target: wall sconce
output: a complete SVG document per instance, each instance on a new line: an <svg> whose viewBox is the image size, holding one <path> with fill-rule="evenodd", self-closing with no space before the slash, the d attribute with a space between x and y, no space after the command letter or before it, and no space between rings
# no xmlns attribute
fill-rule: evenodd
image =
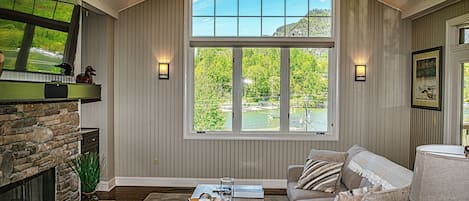
<svg viewBox="0 0 469 201"><path fill-rule="evenodd" d="M159 79L164 79L169 80L169 63L159 63Z"/></svg>
<svg viewBox="0 0 469 201"><path fill-rule="evenodd" d="M355 81L366 81L366 65L355 65Z"/></svg>

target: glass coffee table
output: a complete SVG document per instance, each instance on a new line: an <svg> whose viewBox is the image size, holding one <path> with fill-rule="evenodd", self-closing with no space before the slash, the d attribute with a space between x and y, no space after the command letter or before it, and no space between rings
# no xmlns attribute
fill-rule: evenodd
<svg viewBox="0 0 469 201"><path fill-rule="evenodd" d="M233 199L231 200L238 201L259 201L264 200L264 193L263 189L261 185L234 185L234 190ZM218 184L198 184L191 197L191 199L194 198L199 198L201 194L206 193L210 194L213 197L218 197L219 199L220 195L216 192L212 191L220 187L220 185Z"/></svg>

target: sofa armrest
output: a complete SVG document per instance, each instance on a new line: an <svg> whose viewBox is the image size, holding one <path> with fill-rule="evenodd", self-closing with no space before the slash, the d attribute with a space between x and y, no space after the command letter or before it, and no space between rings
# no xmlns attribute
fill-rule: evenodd
<svg viewBox="0 0 469 201"><path fill-rule="evenodd" d="M299 179L304 169L304 165L290 165L289 167L288 165L287 178L287 182L297 182Z"/></svg>

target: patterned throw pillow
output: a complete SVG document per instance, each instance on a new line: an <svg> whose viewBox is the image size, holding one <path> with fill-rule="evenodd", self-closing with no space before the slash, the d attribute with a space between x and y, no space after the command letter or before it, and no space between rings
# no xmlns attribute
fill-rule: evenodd
<svg viewBox="0 0 469 201"><path fill-rule="evenodd" d="M319 160L307 159L304 168L304 170L300 178L296 187L298 189L310 190L321 191L331 193L335 192L337 182L339 178L343 164L343 162L331 162Z"/></svg>

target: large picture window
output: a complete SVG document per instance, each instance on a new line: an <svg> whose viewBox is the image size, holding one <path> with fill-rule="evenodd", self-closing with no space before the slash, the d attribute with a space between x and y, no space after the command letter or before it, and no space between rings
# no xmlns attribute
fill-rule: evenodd
<svg viewBox="0 0 469 201"><path fill-rule="evenodd" d="M334 23L336 2L332 0L193 0L188 7L188 39L186 72L185 139L235 139L338 140L337 127L336 75L337 73Z"/></svg>

